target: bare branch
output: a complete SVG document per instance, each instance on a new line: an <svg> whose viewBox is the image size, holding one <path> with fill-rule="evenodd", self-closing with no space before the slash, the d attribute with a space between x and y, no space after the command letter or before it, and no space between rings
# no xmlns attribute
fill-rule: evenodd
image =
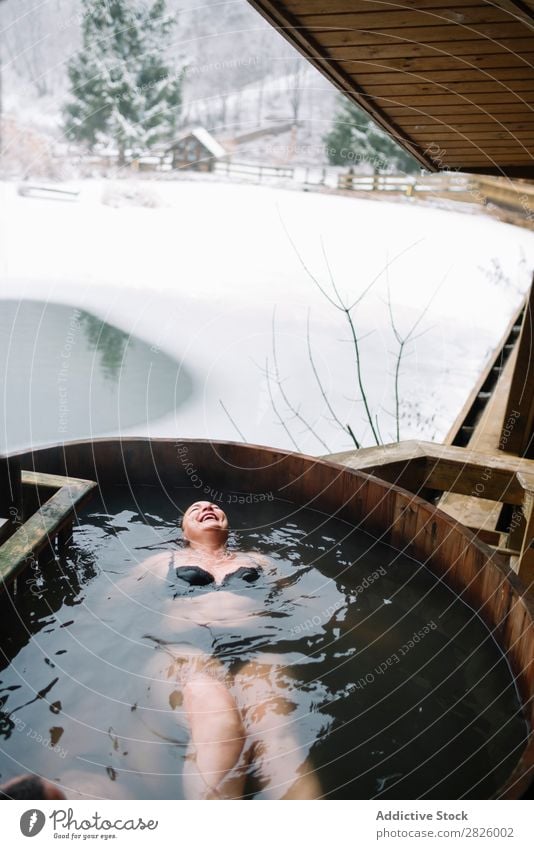
<svg viewBox="0 0 534 849"><path fill-rule="evenodd" d="M347 424L346 428L354 442L357 449L360 449L361 447L360 443L357 440L354 434L350 425L351 424Z"/></svg>
<svg viewBox="0 0 534 849"><path fill-rule="evenodd" d="M310 313L308 309L307 322L307 342L309 358L312 370L321 394L326 405L333 419L342 430L349 433L355 444L356 448L360 447L349 426L344 426L334 410L329 400L316 367L312 352L310 334Z"/></svg>
<svg viewBox="0 0 534 849"><path fill-rule="evenodd" d="M281 424L296 450L300 452L300 448L295 440L288 427L285 421L281 415L274 401L271 385L270 376L268 365L268 359L266 359L266 368L267 382L270 399L272 408L280 423Z"/></svg>
<svg viewBox="0 0 534 849"><path fill-rule="evenodd" d="M276 347L276 342L275 309L273 309L272 326L272 348L275 376L275 380L285 403L288 408L299 421L303 424L304 428L310 432L323 446L327 452L331 452L328 445L300 413L298 409L291 403L283 387L279 372Z"/></svg>
<svg viewBox="0 0 534 849"><path fill-rule="evenodd" d="M391 261L387 260L386 264L348 309L351 311L365 296L372 287L378 280L389 268L390 264L394 262L425 239L421 238L395 255Z"/></svg>
<svg viewBox="0 0 534 849"><path fill-rule="evenodd" d="M248 444L248 442L232 417L221 399L219 399L219 403L230 421L234 427L245 444Z"/></svg>
<svg viewBox="0 0 534 849"><path fill-rule="evenodd" d="M321 237L321 246L324 259L331 283L333 289L338 299L340 308L344 310L346 309L346 305L340 294L332 272L331 268L325 248L324 243L322 236Z"/></svg>
<svg viewBox="0 0 534 849"><path fill-rule="evenodd" d="M286 226L277 204L277 210L283 229L292 247L304 270L326 299L337 309L342 309L331 297L313 274L304 261L304 260L292 238Z"/></svg>
<svg viewBox="0 0 534 849"><path fill-rule="evenodd" d="M379 437L374 425L366 393L364 388L361 367L361 359L358 341L353 320L349 309L345 309L344 312L351 330L356 364L356 371L358 384L364 405L368 422L371 428L376 444L379 445L380 443Z"/></svg>

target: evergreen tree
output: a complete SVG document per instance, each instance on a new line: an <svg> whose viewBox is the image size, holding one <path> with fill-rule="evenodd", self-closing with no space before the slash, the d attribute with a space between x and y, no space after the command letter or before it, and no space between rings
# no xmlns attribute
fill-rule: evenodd
<svg viewBox="0 0 534 849"><path fill-rule="evenodd" d="M408 173L417 173L422 166L395 142L359 107L344 97L340 103L340 108L335 118L332 128L325 138L330 163L334 165L352 165L362 162L367 162L372 166L375 173L391 170L396 170Z"/></svg>
<svg viewBox="0 0 534 849"><path fill-rule="evenodd" d="M166 14L166 0L154 0L148 5L132 0L83 0L82 49L68 65L72 99L65 108L65 128L67 137L87 144L91 150L97 143L114 141L119 151L119 163L124 163L126 149L140 153L159 141L171 138L177 125L181 105L182 73L177 74L168 65L166 54L175 20Z"/></svg>

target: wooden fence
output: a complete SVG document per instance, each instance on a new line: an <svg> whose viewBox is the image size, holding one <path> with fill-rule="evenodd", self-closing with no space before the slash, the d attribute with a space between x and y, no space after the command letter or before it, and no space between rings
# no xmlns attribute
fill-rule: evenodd
<svg viewBox="0 0 534 849"><path fill-rule="evenodd" d="M294 169L291 167L266 165L250 163L238 162L228 159L220 159L214 165L214 173L224 175L241 177L261 181L266 178L269 179L281 179L290 180L294 179Z"/></svg>
<svg viewBox="0 0 534 849"><path fill-rule="evenodd" d="M455 201L475 204L488 207L490 211L492 206L520 217L524 226L534 226L534 183L497 177L487 177L468 174L447 172L438 174L411 176L379 175L362 176L349 172L338 175L338 189L345 191L352 191L364 194L377 192L386 193L392 197L399 196L426 198L448 198Z"/></svg>

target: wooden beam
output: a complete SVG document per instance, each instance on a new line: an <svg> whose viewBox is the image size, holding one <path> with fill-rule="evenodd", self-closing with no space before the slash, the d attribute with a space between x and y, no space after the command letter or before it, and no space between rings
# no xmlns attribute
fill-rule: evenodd
<svg viewBox="0 0 534 849"><path fill-rule="evenodd" d="M513 328L519 320L522 311L525 306L523 302L520 307L514 314L500 340L476 383L446 436L444 442L449 445L453 444L460 431L462 426L472 411L476 402L478 396L491 374L493 369L502 364L504 344L510 339ZM497 389L496 385L492 390L494 395ZM497 385L501 379L502 375L497 381ZM495 444L494 448L498 448Z"/></svg>
<svg viewBox="0 0 534 849"><path fill-rule="evenodd" d="M4 588L7 582L13 580L24 568L30 560L46 547L57 534L71 524L75 508L86 500L97 485L95 481L43 474L24 470L22 477L24 484L55 489L55 493L0 546L0 590Z"/></svg>
<svg viewBox="0 0 534 849"><path fill-rule="evenodd" d="M502 426L501 438L499 446L504 452L523 456L528 449L533 436L534 424L534 313L534 284L527 301L520 339L517 358Z"/></svg>
<svg viewBox="0 0 534 849"><path fill-rule="evenodd" d="M525 525L523 540L518 566L518 574L527 587L532 587L534 580L534 474L519 473L518 477L525 491L525 498L523 506L523 513Z"/></svg>

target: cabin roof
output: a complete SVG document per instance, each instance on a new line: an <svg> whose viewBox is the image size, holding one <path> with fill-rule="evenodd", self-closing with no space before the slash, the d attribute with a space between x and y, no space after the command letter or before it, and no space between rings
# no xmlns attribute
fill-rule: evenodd
<svg viewBox="0 0 534 849"><path fill-rule="evenodd" d="M194 137L206 150L216 158L220 158L227 155L225 148L213 137L209 131L201 126L185 131L175 139L170 148L171 150L181 142L190 137Z"/></svg>
<svg viewBox="0 0 534 849"><path fill-rule="evenodd" d="M534 178L534 157L531 152L534 141L534 0L493 0L489 2L458 0L445 4L444 0L375 0L249 0L312 64L362 108L406 150L413 154L425 168L434 171L450 169L478 173Z"/></svg>

